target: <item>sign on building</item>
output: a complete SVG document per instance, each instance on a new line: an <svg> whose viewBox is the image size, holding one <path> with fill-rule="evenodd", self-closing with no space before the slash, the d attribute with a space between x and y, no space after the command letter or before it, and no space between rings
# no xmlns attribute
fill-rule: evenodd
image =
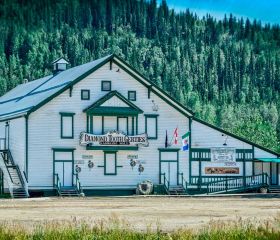
<svg viewBox="0 0 280 240"><path fill-rule="evenodd" d="M147 135L146 133L138 135L133 136L129 136L124 134L117 131L111 131L106 134L102 135L96 135L83 132L81 133L80 138L80 145L84 145L103 146L118 146L122 145L129 146L136 146L141 145L146 147L149 145Z"/></svg>
<svg viewBox="0 0 280 240"><path fill-rule="evenodd" d="M236 152L235 148L211 148L211 162L224 162L222 163L229 162L236 162Z"/></svg>

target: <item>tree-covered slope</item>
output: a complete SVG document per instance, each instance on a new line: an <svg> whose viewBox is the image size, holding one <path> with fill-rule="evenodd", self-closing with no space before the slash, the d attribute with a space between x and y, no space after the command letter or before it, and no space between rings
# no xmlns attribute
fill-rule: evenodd
<svg viewBox="0 0 280 240"><path fill-rule="evenodd" d="M221 21L217 21L210 16L200 19L188 11L177 13L169 9L164 0L158 7L156 0L147 1L125 0L85 0L81 1L73 0L62 0L58 1L44 0L2 0L0 6L0 96L21 82L25 78L34 79L48 74L51 70L49 63L63 55L70 61L72 66L78 65L114 52L121 56L137 69L184 104L196 112L197 116L201 118L279 152L280 126L279 116L280 108L280 26L262 26L260 22L238 19L230 16Z"/></svg>

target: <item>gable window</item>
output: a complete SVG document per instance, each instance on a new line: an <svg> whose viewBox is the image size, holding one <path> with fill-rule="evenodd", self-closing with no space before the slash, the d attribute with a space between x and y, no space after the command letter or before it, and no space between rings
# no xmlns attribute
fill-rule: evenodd
<svg viewBox="0 0 280 240"><path fill-rule="evenodd" d="M145 132L147 133L148 137L148 139L157 139L158 137L158 115L154 114L149 114L145 115Z"/></svg>
<svg viewBox="0 0 280 240"><path fill-rule="evenodd" d="M90 90L83 90L85 89L81 90L81 100L90 100Z"/></svg>
<svg viewBox="0 0 280 240"><path fill-rule="evenodd" d="M136 101L136 91L128 91L128 100L132 101Z"/></svg>
<svg viewBox="0 0 280 240"><path fill-rule="evenodd" d="M102 81L101 84L101 90L104 91L111 91L111 81Z"/></svg>
<svg viewBox="0 0 280 240"><path fill-rule="evenodd" d="M74 117L75 113L68 113L62 112L64 113L60 113L61 117L61 138L64 139L73 139L74 137Z"/></svg>

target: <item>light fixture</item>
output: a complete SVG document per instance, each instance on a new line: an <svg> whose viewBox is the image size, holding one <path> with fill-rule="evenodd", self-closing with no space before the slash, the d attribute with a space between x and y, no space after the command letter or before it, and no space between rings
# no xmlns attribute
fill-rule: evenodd
<svg viewBox="0 0 280 240"><path fill-rule="evenodd" d="M223 138L224 136L225 138L223 145L223 146L227 146L228 135L222 134Z"/></svg>

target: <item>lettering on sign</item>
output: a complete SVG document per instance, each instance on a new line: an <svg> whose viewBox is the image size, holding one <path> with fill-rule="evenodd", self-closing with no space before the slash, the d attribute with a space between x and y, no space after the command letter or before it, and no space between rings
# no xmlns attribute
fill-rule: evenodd
<svg viewBox="0 0 280 240"><path fill-rule="evenodd" d="M84 164L85 163L84 160L75 160L74 163L77 164Z"/></svg>
<svg viewBox="0 0 280 240"><path fill-rule="evenodd" d="M130 159L138 159L138 155L128 155L127 158Z"/></svg>
<svg viewBox="0 0 280 240"><path fill-rule="evenodd" d="M205 170L205 174L239 174L239 168L237 167L206 167Z"/></svg>
<svg viewBox="0 0 280 240"><path fill-rule="evenodd" d="M93 155L82 155L82 159L88 160L92 160L93 159Z"/></svg>
<svg viewBox="0 0 280 240"><path fill-rule="evenodd" d="M211 161L214 162L236 162L236 152L235 148L211 148Z"/></svg>
<svg viewBox="0 0 280 240"><path fill-rule="evenodd" d="M96 135L83 132L80 135L80 145L84 145L103 146L136 146L141 145L146 147L149 145L147 135L146 133L138 135L133 136L129 136L124 134L117 131L111 131L104 135Z"/></svg>

